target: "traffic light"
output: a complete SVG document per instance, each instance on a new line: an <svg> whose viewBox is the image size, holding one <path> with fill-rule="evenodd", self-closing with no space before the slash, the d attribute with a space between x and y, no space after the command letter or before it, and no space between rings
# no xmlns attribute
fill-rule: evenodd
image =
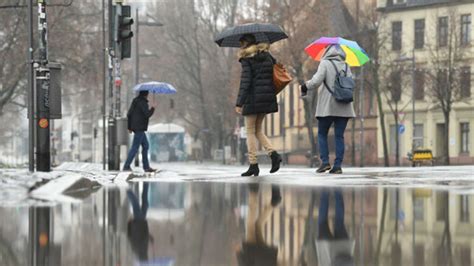
<svg viewBox="0 0 474 266"><path fill-rule="evenodd" d="M131 16L131 7L127 5L123 5L121 8L121 14L118 18L119 25L118 26L118 39L121 58L122 59L131 57L131 43L133 35L131 28L134 22L133 18Z"/></svg>

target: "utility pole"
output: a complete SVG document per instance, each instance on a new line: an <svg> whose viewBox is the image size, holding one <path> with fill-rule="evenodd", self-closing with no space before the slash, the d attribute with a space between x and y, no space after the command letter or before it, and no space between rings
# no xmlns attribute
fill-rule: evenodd
<svg viewBox="0 0 474 266"><path fill-rule="evenodd" d="M45 0L38 0L38 20L39 42L39 56L38 67L36 72L37 92L37 111L38 115L37 132L36 136L37 138L37 171L47 172L51 171L50 144L50 70L48 66L47 20L46 5Z"/></svg>
<svg viewBox="0 0 474 266"><path fill-rule="evenodd" d="M112 101L111 114L109 118L109 170L120 170L120 149L121 147L118 138L118 126L117 119L121 117L121 100L120 94L122 82L121 73L121 60L127 58L131 58L131 38L133 37L133 33L131 30L131 26L134 22L131 16L131 10L130 6L122 5L123 0L115 0L116 5L112 7L112 1L109 0L109 8L111 16L109 22L113 21L110 33L110 48L113 53L110 53L109 72L109 83Z"/></svg>
<svg viewBox="0 0 474 266"><path fill-rule="evenodd" d="M34 80L33 53L34 49L33 38L33 0L28 0L28 49L27 53L28 67L28 89L27 93L28 97L28 114L29 122L28 120L29 152L28 158L29 166L29 171L34 173L35 167L35 158L34 154L35 150L35 135L34 133L36 121L35 119L34 94Z"/></svg>
<svg viewBox="0 0 474 266"><path fill-rule="evenodd" d="M114 85L113 68L113 64L115 53L115 39L114 35L115 31L115 18L113 12L113 0L108 0L109 30L109 36L108 59L108 74L109 96L110 104L108 120L108 170L118 170L118 167L116 167L114 162L115 154L115 146L116 141L115 134L114 104L113 98L114 96Z"/></svg>
<svg viewBox="0 0 474 266"><path fill-rule="evenodd" d="M415 53L415 49L413 49L412 54L412 80L412 152L412 156L413 156L415 149L415 128L416 124L415 119L415 99L416 101L415 94L416 88L415 72L416 64ZM413 163L412 166L415 166Z"/></svg>
<svg viewBox="0 0 474 266"><path fill-rule="evenodd" d="M136 26L135 30L136 34L135 41L135 78L134 76L135 81L135 85L139 84L139 79L140 75L139 70L139 25L139 10L140 9L136 8L136 17L135 15L136 22ZM135 167L138 167L139 165L139 154L141 153L137 153L137 156L136 154L134 163Z"/></svg>
<svg viewBox="0 0 474 266"><path fill-rule="evenodd" d="M106 144L107 139L106 135L107 131L106 126L106 121L107 117L106 112L106 108L107 100L106 102L107 92L107 84L106 77L107 73L108 51L106 41L106 33L105 0L102 0L102 35L103 57L103 67L102 65L103 76L102 80L103 82L102 105L102 158L103 170L106 170L106 148L107 142Z"/></svg>

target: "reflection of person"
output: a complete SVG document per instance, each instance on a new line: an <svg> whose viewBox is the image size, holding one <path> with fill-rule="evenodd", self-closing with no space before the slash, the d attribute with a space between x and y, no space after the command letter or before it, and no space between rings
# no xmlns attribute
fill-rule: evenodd
<svg viewBox="0 0 474 266"><path fill-rule="evenodd" d="M318 264L322 266L345 266L354 265L353 253L355 241L350 240L344 224L344 201L342 191L338 189L334 190L335 210L334 229L332 234L329 228L328 216L329 206L329 200L330 194L329 190L326 189L322 191L320 202L318 220L318 237L316 241L316 247L318 255Z"/></svg>
<svg viewBox="0 0 474 266"><path fill-rule="evenodd" d="M246 34L240 38L241 48L239 54L242 69L240 85L238 97L235 108L236 112L244 116L247 133L248 156L250 165L248 170L241 175L244 176L259 176L259 169L257 159L257 139L270 156L272 163L272 167L270 173L278 172L282 160L280 155L274 149L262 129L262 124L267 113L268 114L278 112L278 106L273 79L273 67L276 62L269 52L270 44L266 43L257 43L255 36L251 34Z"/></svg>
<svg viewBox="0 0 474 266"><path fill-rule="evenodd" d="M316 73L311 80L301 86L302 95L305 95L308 90L314 90L319 88L317 106L315 115L318 120L318 139L320 151L321 165L317 170L318 174L330 170L330 173L337 174L343 173L341 166L343 161L345 148L344 139L344 134L349 118L355 117L353 103L343 103L337 102L330 91L333 91L337 73L348 76L352 75L349 67L345 62L346 54L339 45L334 45L327 48ZM332 169L329 162L329 151L327 139L329 130L332 124L334 124L336 153L336 158Z"/></svg>
<svg viewBox="0 0 474 266"><path fill-rule="evenodd" d="M271 246L265 243L264 236L264 224L271 216L273 212L280 203L282 199L279 187L275 186L272 186L272 194L270 202L267 203L259 213L257 209L258 205L258 184L251 184L250 186L248 204L248 211L245 241L242 243L242 247L237 254L238 261L238 265L243 266L252 266L269 265L267 266L277 265L277 259L278 251L277 247Z"/></svg>
<svg viewBox="0 0 474 266"><path fill-rule="evenodd" d="M149 110L148 99L148 91L140 91L138 96L134 99L127 114L128 122L128 129L130 133L133 132L134 134L133 142L123 169L125 171L131 171L130 164L131 166L132 161L138 152L139 147L142 146L142 153L143 167L146 172L154 172L155 170L150 167L148 159L148 155L149 143L145 132L146 132L148 128L149 118L153 115L155 108L153 107Z"/></svg>
<svg viewBox="0 0 474 266"><path fill-rule="evenodd" d="M148 223L146 219L147 212L148 208L148 190L149 184L145 182L143 186L142 197L142 204L140 207L139 201L136 195L129 189L127 193L128 198L133 210L133 218L128 222L127 229L127 234L133 251L136 255L140 261L148 261L148 247L149 243L153 240L149 232Z"/></svg>

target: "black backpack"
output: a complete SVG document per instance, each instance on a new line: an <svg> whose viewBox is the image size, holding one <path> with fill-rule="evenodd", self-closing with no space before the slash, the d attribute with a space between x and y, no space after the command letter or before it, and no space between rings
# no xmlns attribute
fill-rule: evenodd
<svg viewBox="0 0 474 266"><path fill-rule="evenodd" d="M331 60L329 60L333 66L336 72L336 76L334 84L334 91L332 91L324 79L324 84L326 88L333 96L337 102L344 103L349 103L353 102L353 96L354 92L355 82L353 78L347 75L348 67L345 63L345 70L338 71L335 63ZM340 75L344 71L346 75Z"/></svg>

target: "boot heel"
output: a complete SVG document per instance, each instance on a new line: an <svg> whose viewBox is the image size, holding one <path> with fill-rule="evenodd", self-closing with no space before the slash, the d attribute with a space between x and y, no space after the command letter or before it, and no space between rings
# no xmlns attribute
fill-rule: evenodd
<svg viewBox="0 0 474 266"><path fill-rule="evenodd" d="M251 164L249 168L246 172L242 173L241 176L258 176L259 174L259 169L258 164Z"/></svg>

